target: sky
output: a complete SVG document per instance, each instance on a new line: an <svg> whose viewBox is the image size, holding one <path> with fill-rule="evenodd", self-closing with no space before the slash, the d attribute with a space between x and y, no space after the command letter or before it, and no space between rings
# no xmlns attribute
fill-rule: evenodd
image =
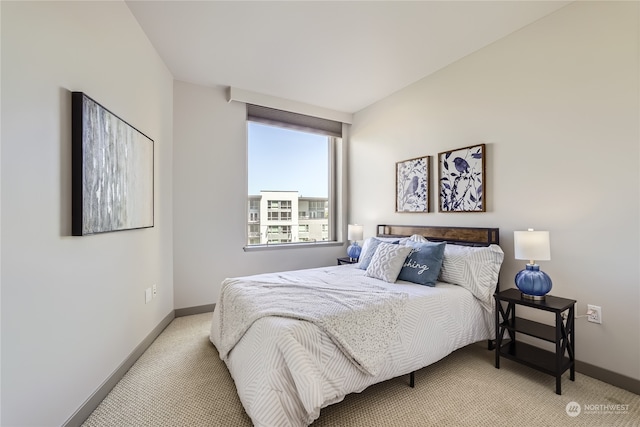
<svg viewBox="0 0 640 427"><path fill-rule="evenodd" d="M257 195L262 191L298 191L300 196L311 197L328 197L328 137L248 121L248 195Z"/></svg>

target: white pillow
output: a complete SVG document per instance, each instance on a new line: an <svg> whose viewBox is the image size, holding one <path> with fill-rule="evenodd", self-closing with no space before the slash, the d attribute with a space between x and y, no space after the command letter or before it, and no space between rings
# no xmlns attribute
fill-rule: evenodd
<svg viewBox="0 0 640 427"><path fill-rule="evenodd" d="M429 242L429 240L423 236L418 234L415 234L411 236L407 239L410 241L422 243Z"/></svg>
<svg viewBox="0 0 640 427"><path fill-rule="evenodd" d="M379 244L367 269L366 268L365 276L376 278L391 283L395 282L407 257L412 251L412 247L382 242Z"/></svg>
<svg viewBox="0 0 640 427"><path fill-rule="evenodd" d="M482 302L490 304L499 278L499 272L505 255L499 245L491 245L487 247L474 247L451 244L447 244L445 248L442 266L438 280L461 286L467 289Z"/></svg>

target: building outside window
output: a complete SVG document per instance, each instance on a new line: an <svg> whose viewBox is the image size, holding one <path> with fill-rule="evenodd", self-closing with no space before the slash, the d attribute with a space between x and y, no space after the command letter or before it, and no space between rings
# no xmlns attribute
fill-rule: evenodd
<svg viewBox="0 0 640 427"><path fill-rule="evenodd" d="M261 202L261 211L258 215L259 218L268 218L257 223L250 223L250 232L248 240L249 244L278 244L302 242L312 242L327 241L329 234L329 218L310 218L300 215L300 209L307 209L311 202L321 205L327 204L327 200L315 198L311 199L300 196L297 192L285 191L263 191L257 196L251 196Z"/></svg>

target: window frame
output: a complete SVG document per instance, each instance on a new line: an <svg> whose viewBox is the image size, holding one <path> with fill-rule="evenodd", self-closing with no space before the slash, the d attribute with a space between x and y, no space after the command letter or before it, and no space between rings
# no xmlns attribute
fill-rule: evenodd
<svg viewBox="0 0 640 427"><path fill-rule="evenodd" d="M323 218L312 218L311 209L306 210L307 219L311 220L327 218L328 231L326 240L304 241L281 243L272 243L250 244L250 239L247 228L244 247L245 251L305 246L330 245L342 245L343 243L338 237L342 236L341 228L344 227L344 200L340 200L344 193L341 187L344 181L344 160L345 138L344 131L345 125L340 122L340 136L326 135L328 139L328 191L327 202L328 206L323 212ZM285 122L279 122L272 119L268 120L256 119L250 115L249 108L246 119L247 135L247 150L249 143L248 129L251 122L259 123L288 129L293 129L304 132L325 134L314 129L298 126ZM293 208L289 207L290 217L285 221L297 227L299 223L299 212L293 212ZM301 116L298 114L277 110L279 114ZM258 215L261 223L263 220L262 215ZM269 225L264 224L265 231ZM247 193L247 197L254 196ZM252 105L247 104L247 108ZM249 170L247 166L247 175Z"/></svg>

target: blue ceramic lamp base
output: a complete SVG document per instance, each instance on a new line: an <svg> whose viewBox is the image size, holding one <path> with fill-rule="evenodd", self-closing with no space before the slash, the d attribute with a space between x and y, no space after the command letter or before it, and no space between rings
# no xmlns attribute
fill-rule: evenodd
<svg viewBox="0 0 640 427"><path fill-rule="evenodd" d="M525 298L535 300L544 300L546 294L552 289L552 282L549 276L539 269L539 265L535 264L527 264L526 269L519 271L515 277L515 283L517 287L522 293L522 297Z"/></svg>
<svg viewBox="0 0 640 427"><path fill-rule="evenodd" d="M356 241L355 241L348 247L347 252L347 254L349 257L351 261L356 261L358 260L361 253L362 248L358 245Z"/></svg>

